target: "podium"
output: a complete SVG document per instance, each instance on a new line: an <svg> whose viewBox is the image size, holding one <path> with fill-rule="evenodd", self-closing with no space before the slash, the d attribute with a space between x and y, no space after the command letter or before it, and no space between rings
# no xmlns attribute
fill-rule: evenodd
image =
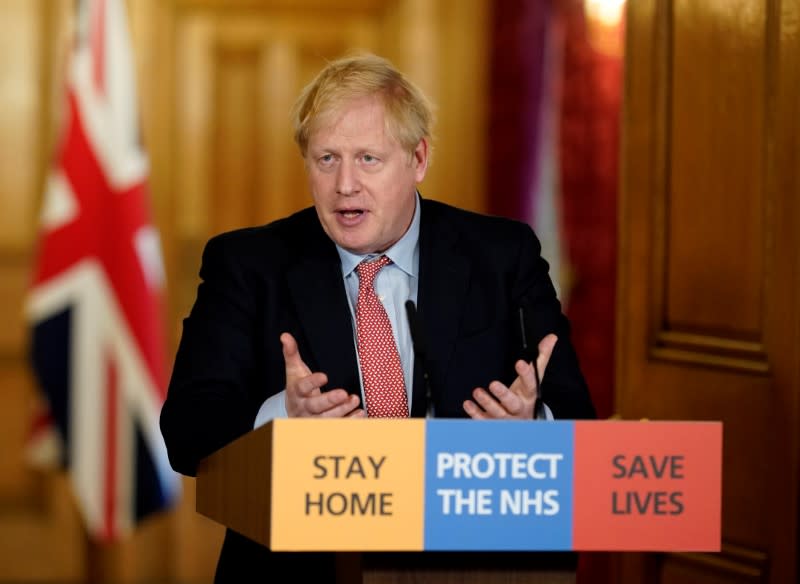
<svg viewBox="0 0 800 584"><path fill-rule="evenodd" d="M720 543L722 424L718 422L535 421L279 419L246 434L200 462L196 484L198 512L275 551L336 551L338 582L378 584L424 582L574 583L574 567L558 561L577 551L719 551Z"/></svg>

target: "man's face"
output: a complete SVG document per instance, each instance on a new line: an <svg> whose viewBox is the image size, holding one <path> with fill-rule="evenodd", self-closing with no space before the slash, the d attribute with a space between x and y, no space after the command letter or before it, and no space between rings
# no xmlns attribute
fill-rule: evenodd
<svg viewBox="0 0 800 584"><path fill-rule="evenodd" d="M416 198L416 185L423 180L427 166L428 147L426 139L422 139L411 156L385 129L383 104L377 97L367 97L354 100L343 107L325 124L310 136L305 163L317 213L327 235L341 247L358 254L382 252L398 241L408 229L414 214Z"/></svg>

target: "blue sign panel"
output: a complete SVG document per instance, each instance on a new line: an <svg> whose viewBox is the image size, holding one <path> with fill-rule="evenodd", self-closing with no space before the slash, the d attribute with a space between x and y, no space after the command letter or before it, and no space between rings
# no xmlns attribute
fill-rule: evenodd
<svg viewBox="0 0 800 584"><path fill-rule="evenodd" d="M520 421L429 420L426 424L425 531L424 550L572 550L574 422L547 423Z"/></svg>

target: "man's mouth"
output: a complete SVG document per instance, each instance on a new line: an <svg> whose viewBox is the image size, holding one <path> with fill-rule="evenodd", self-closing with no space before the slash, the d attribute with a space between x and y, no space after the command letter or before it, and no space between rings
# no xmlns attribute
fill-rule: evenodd
<svg viewBox="0 0 800 584"><path fill-rule="evenodd" d="M360 216L365 212L361 209L347 209L345 210L338 210L337 213L341 215L345 218L350 219L355 218Z"/></svg>

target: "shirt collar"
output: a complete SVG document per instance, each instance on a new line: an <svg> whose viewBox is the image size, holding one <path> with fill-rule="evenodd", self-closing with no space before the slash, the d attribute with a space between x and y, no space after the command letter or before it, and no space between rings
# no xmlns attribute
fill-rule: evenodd
<svg viewBox="0 0 800 584"><path fill-rule="evenodd" d="M336 248L341 260L342 273L345 278L349 276L361 261L380 255L385 255L398 267L412 277L416 277L414 266L414 256L417 246L419 237L421 206L418 192L417 194L414 213L411 224L405 234L391 247L381 254L367 254L361 255L350 252L337 244Z"/></svg>

